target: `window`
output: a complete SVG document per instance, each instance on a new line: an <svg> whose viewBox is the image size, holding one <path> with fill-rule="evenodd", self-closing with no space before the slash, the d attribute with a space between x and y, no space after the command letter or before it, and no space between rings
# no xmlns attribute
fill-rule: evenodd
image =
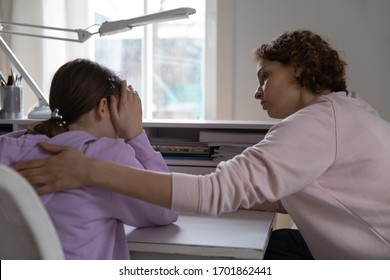
<svg viewBox="0 0 390 280"><path fill-rule="evenodd" d="M136 17L144 14L148 14L180 7L190 7L195 8L197 12L188 19L177 20L148 25L144 27L136 27L132 31L109 36L105 36L94 40L90 55L93 59L118 72L121 77L129 82L139 93L143 101L144 118L149 119L204 119L204 63L205 29L205 0L111 0L109 1L90 1L89 9L91 24Z"/></svg>

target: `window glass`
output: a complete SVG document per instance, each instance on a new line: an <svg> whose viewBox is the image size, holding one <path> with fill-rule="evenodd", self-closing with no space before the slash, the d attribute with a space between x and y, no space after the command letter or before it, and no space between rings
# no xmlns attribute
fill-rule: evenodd
<svg viewBox="0 0 390 280"><path fill-rule="evenodd" d="M187 19L183 19L152 24L142 27L136 27L131 31L103 37L94 40L94 52L95 60L118 72L122 79L126 79L139 93L143 101L144 118L153 119L204 119L204 101L203 97L205 29L205 0L199 0L111 0L109 1L91 1L90 9L93 15L92 20L96 22L111 21L132 18L144 15L182 7L188 7L195 8L197 12Z"/></svg>

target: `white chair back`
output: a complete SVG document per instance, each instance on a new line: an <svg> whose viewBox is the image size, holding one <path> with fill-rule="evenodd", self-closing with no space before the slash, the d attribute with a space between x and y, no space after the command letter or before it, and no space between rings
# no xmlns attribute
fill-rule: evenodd
<svg viewBox="0 0 390 280"><path fill-rule="evenodd" d="M56 231L50 218L38 196L32 186L18 173L9 167L0 164L0 259L4 260L17 259L64 259L63 251L58 237Z"/></svg>

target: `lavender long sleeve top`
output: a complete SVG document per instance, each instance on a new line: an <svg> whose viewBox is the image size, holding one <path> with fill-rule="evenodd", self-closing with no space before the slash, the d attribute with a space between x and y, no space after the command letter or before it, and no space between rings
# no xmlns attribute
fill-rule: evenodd
<svg viewBox="0 0 390 280"><path fill-rule="evenodd" d="M45 195L41 198L54 224L63 247L66 259L129 259L130 257L123 224L139 227L169 224L177 220L177 214L172 211L116 193L92 187L85 186L77 189ZM155 152L150 145L145 132L126 143L123 139L97 138L85 132L79 131L72 131L63 133L51 138L41 135L24 135L24 131L18 131L0 137L0 163L8 165L18 161L40 158L48 156L37 145L41 142L70 146L83 152L89 156L103 159L138 168L160 171L168 171L168 168L160 153Z"/></svg>

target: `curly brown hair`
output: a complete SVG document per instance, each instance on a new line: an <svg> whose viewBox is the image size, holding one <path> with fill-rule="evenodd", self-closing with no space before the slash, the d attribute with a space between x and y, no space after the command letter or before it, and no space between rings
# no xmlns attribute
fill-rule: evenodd
<svg viewBox="0 0 390 280"><path fill-rule="evenodd" d="M286 32L281 35L267 44L262 45L254 51L254 57L257 62L263 59L273 61L277 61L285 65L291 65L298 74L296 80L302 87L306 87L316 94L320 94L323 90L340 91L346 91L345 67L347 63L339 57L338 52L332 48L329 44L318 35L308 30L298 30Z"/></svg>

